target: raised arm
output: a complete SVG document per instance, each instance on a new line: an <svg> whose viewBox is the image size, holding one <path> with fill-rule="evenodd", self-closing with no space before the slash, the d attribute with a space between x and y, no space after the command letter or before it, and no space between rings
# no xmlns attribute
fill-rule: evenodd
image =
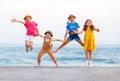
<svg viewBox="0 0 120 81"><path fill-rule="evenodd" d="M11 18L11 22L17 22L22 24L26 23L25 22L18 20L17 21L14 17L12 20Z"/></svg>
<svg viewBox="0 0 120 81"><path fill-rule="evenodd" d="M68 29L67 28L64 36L64 39L65 41L68 33Z"/></svg>

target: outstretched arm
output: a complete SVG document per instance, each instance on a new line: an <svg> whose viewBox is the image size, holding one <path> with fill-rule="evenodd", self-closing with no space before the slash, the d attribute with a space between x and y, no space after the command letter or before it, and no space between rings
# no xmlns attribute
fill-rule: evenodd
<svg viewBox="0 0 120 81"><path fill-rule="evenodd" d="M39 34L40 37L44 39L44 36Z"/></svg>
<svg viewBox="0 0 120 81"><path fill-rule="evenodd" d="M97 28L93 29L98 32L99 32L101 31Z"/></svg>
<svg viewBox="0 0 120 81"><path fill-rule="evenodd" d="M53 39L53 41L65 42L63 40L57 39Z"/></svg>
<svg viewBox="0 0 120 81"><path fill-rule="evenodd" d="M17 22L22 24L26 23L25 22L18 20L17 21L14 17L12 20L11 18L11 22Z"/></svg>
<svg viewBox="0 0 120 81"><path fill-rule="evenodd" d="M79 31L81 32L75 31L74 32L74 33L79 34L81 34L85 31L83 30Z"/></svg>
<svg viewBox="0 0 120 81"><path fill-rule="evenodd" d="M78 34L82 34L84 32L83 28L79 33L78 31Z"/></svg>

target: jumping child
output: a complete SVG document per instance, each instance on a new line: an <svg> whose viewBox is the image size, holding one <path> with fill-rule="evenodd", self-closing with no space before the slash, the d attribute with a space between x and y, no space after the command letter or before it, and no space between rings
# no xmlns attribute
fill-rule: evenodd
<svg viewBox="0 0 120 81"><path fill-rule="evenodd" d="M92 54L93 50L97 49L96 48L95 44L94 31L94 30L98 32L100 32L100 31L97 27L96 29L94 25L93 25L91 20L90 19L86 20L86 21L84 25L83 30L82 30L79 32L78 33L80 34L84 32L85 30L84 41L84 47L86 58L86 62L85 66L89 66L92 67L92 56L93 52Z"/></svg>
<svg viewBox="0 0 120 81"><path fill-rule="evenodd" d="M42 48L39 53L38 56L38 64L39 66L41 62L41 58L45 53L49 53L48 54L52 59L56 65L56 67L58 67L57 63L57 59L56 59L52 50L52 41L56 41L65 42L63 41L58 39L54 39L52 38L53 36L51 31L47 31L43 34L45 34L45 36L40 35L40 38L41 36L44 40Z"/></svg>
<svg viewBox="0 0 120 81"><path fill-rule="evenodd" d="M74 15L70 15L68 18L68 19L70 22L71 23L67 23L66 30L64 37L64 43L57 48L54 52L56 53L59 49L63 48L65 45L74 40L78 42L81 46L85 46L84 45L80 39L81 38L77 35L79 34L74 33L77 32L80 27L78 23L76 22L75 21L76 17ZM69 35L67 39L66 38L69 33Z"/></svg>
<svg viewBox="0 0 120 81"><path fill-rule="evenodd" d="M26 52L28 52L28 51L33 49L33 43L34 37L39 35L39 32L37 27L37 23L33 21L32 20L32 16L28 15L27 14L24 18L25 21L17 20L14 18L10 20L13 22L17 22L22 24L26 27L27 31L25 39Z"/></svg>

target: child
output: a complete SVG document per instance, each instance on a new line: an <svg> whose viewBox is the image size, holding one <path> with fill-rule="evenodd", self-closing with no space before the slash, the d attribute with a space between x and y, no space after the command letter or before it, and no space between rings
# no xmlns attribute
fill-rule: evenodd
<svg viewBox="0 0 120 81"><path fill-rule="evenodd" d="M68 19L70 22L71 23L67 23L66 30L66 32L64 36L64 43L58 47L55 51L55 53L60 49L62 48L67 44L73 40L77 41L82 47L84 45L80 39L81 38L77 35L79 34L74 33L78 31L78 28L80 28L79 24L76 22L75 21L76 17L74 15L70 15L68 18ZM69 32L69 36L66 40L66 38L68 34Z"/></svg>
<svg viewBox="0 0 120 81"><path fill-rule="evenodd" d="M94 25L93 25L91 20L90 19L86 20L86 21L82 31L78 33L80 34L84 32L85 30L84 41L84 47L86 58L86 62L85 66L89 66L92 67L92 51L96 49L95 44L94 34L94 30L98 32L100 32L100 30L99 29L94 27ZM89 60L90 60L90 61L89 62Z"/></svg>
<svg viewBox="0 0 120 81"><path fill-rule="evenodd" d="M33 20L32 22L32 17L30 15L26 15L24 18L25 22L24 21L16 20L15 18L10 20L13 22L17 22L22 24L26 27L27 31L25 39L26 52L28 52L30 48L31 51L33 48L33 41L34 37L39 35L39 31L38 30L37 25Z"/></svg>
<svg viewBox="0 0 120 81"><path fill-rule="evenodd" d="M52 38L53 36L51 31L46 31L45 34L45 36L40 35L40 38L41 36L44 40L42 48L39 53L38 56L38 65L40 65L41 61L42 54L43 56L45 53L49 53L48 54L52 59L56 65L56 67L58 67L56 58L55 57L53 52L52 51L52 41L56 41L65 42L63 41L58 39L54 39Z"/></svg>

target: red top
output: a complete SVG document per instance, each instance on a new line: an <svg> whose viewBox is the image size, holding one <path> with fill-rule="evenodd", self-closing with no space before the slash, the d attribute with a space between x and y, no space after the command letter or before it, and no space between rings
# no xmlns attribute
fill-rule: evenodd
<svg viewBox="0 0 120 81"><path fill-rule="evenodd" d="M26 21L25 24L24 24L27 30L27 31L26 35L30 35L35 36L37 35L37 22L36 24L33 20L32 22Z"/></svg>

